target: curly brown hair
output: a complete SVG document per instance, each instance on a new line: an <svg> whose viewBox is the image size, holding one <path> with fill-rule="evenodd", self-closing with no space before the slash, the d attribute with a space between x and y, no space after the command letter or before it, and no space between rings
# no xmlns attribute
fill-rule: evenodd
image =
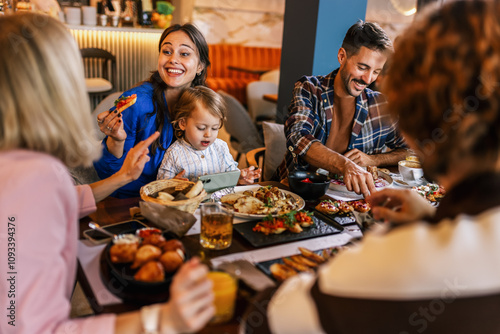
<svg viewBox="0 0 500 334"><path fill-rule="evenodd" d="M465 161L480 160L476 172L492 170L497 159L499 149L500 119L500 39L500 5L492 1L455 1L447 4L437 10L431 10L414 23L398 40L388 73L381 90L387 95L392 115L399 118L399 126L421 155L427 175L434 178L448 173L451 165Z"/></svg>

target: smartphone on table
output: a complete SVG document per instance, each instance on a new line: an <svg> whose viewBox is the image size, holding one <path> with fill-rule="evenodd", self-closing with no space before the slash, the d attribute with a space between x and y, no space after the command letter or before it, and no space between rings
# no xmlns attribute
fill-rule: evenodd
<svg viewBox="0 0 500 334"><path fill-rule="evenodd" d="M205 191L208 193L214 192L218 190L230 187L236 186L240 176L240 171L238 170L233 171L218 173L207 175L200 176L198 179L202 181Z"/></svg>
<svg viewBox="0 0 500 334"><path fill-rule="evenodd" d="M105 230L113 234L119 235L120 234L129 234L127 233L135 234L136 230L143 228L148 227L148 226L141 222L137 220L131 220L122 222L101 227ZM110 242L112 238L111 237L96 230L92 229L88 229L83 232L84 237L94 244L101 244Z"/></svg>

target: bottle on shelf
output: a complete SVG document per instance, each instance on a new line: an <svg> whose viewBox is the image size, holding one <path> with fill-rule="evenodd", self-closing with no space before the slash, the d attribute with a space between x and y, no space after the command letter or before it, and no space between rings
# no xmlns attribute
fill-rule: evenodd
<svg viewBox="0 0 500 334"><path fill-rule="evenodd" d="M125 3L125 8L123 12L122 13L122 26L132 26L136 25L137 21L137 13L136 2L132 0L126 0Z"/></svg>
<svg viewBox="0 0 500 334"><path fill-rule="evenodd" d="M15 9L15 5L14 0L3 0L3 12L5 15L12 14L14 13Z"/></svg>
<svg viewBox="0 0 500 334"><path fill-rule="evenodd" d="M152 16L153 8L152 0L137 0L137 15L138 23L142 26L152 26L152 22L151 20Z"/></svg>

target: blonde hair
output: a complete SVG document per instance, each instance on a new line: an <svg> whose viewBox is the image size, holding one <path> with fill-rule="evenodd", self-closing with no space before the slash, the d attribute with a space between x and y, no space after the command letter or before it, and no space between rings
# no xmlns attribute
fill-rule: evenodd
<svg viewBox="0 0 500 334"><path fill-rule="evenodd" d="M182 138L184 135L184 131L179 128L179 121L183 119L187 119L196 108L198 103L200 103L214 116L220 118L220 126L221 128L226 118L226 106L222 97L211 89L204 86L196 86L194 87L186 88L182 93L174 108L174 115L175 119L172 123L174 127L177 138Z"/></svg>
<svg viewBox="0 0 500 334"><path fill-rule="evenodd" d="M83 64L76 42L64 25L46 15L29 13L12 15L0 16L0 90L1 94L0 103L0 151L16 149L25 149L47 153L59 159L69 167L90 165L100 154L100 147L92 135L93 128L91 122L89 101L84 82Z"/></svg>

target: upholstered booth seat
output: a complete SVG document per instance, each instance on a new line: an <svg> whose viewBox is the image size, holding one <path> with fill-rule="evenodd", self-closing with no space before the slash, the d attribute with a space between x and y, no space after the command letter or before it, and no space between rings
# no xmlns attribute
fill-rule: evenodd
<svg viewBox="0 0 500 334"><path fill-rule="evenodd" d="M249 69L274 69L279 68L281 59L281 48L257 47L252 47L230 44L212 44L208 46L211 65L208 69L207 76L207 85L215 91L222 90L233 96L244 105L247 105L246 94L246 87L248 83L259 80L261 73L254 73L238 70L231 69L228 67L241 67Z"/></svg>
<svg viewBox="0 0 500 334"><path fill-rule="evenodd" d="M246 87L250 83L256 80L254 79L245 79L243 78L239 79L219 77L214 78L207 78L207 85L212 89L216 91L222 91L226 92L238 100L242 104L246 104L247 100Z"/></svg>

